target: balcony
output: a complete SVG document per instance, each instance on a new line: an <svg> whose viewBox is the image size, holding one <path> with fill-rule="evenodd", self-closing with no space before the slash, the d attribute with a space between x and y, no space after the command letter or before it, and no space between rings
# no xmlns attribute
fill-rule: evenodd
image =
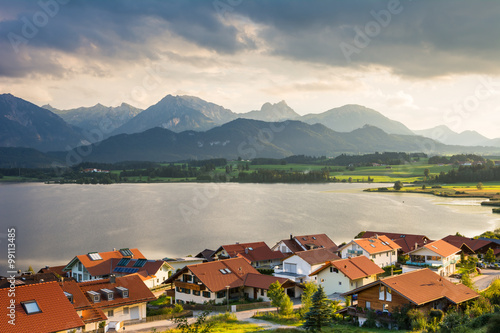
<svg viewBox="0 0 500 333"><path fill-rule="evenodd" d="M410 266L416 266L424 268L438 269L439 268L443 266L440 264L435 264L433 263L431 264L423 262L416 262L408 261L404 264Z"/></svg>
<svg viewBox="0 0 500 333"><path fill-rule="evenodd" d="M350 254L358 255L358 256L363 254L363 251L361 250L347 250L347 253Z"/></svg>
<svg viewBox="0 0 500 333"><path fill-rule="evenodd" d="M198 291L204 291L205 289L205 285L201 284L201 282L197 284L193 283L184 282L180 281L175 281L175 287L176 287L193 290Z"/></svg>

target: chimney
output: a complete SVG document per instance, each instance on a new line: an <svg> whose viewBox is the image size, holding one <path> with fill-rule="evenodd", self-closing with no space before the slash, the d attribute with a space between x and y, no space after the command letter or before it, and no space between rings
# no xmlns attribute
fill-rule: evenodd
<svg viewBox="0 0 500 333"><path fill-rule="evenodd" d="M293 236L294 235L290 234L290 240L293 240Z"/></svg>
<svg viewBox="0 0 500 333"><path fill-rule="evenodd" d="M113 251L116 251L116 248L113 248Z"/></svg>
<svg viewBox="0 0 500 333"><path fill-rule="evenodd" d="M418 243L416 241L415 243L415 249L419 248L418 247Z"/></svg>
<svg viewBox="0 0 500 333"><path fill-rule="evenodd" d="M110 283L112 284L116 283L116 276L113 274L111 274L110 277Z"/></svg>

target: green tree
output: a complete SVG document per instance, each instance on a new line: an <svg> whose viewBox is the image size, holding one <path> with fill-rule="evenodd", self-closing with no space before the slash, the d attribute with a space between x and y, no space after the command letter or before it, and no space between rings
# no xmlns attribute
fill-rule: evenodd
<svg viewBox="0 0 500 333"><path fill-rule="evenodd" d="M305 322L303 326L307 331L316 332L322 332L322 328L328 325L331 319L332 314L331 311L331 307L329 306L329 302L322 286L319 286L318 290L314 294L312 298L312 304L309 310L305 316Z"/></svg>
<svg viewBox="0 0 500 333"><path fill-rule="evenodd" d="M484 258L486 262L490 263L490 264L495 262L496 258L494 252L495 251L491 248L489 248L486 253Z"/></svg>
<svg viewBox="0 0 500 333"><path fill-rule="evenodd" d="M476 289L474 283L470 277L471 276L467 273L463 273L465 274L462 274L461 281L462 284L474 290Z"/></svg>
<svg viewBox="0 0 500 333"><path fill-rule="evenodd" d="M289 296L285 294L281 301L280 308L280 314L286 316L288 316L292 314L293 312L293 304Z"/></svg>
<svg viewBox="0 0 500 333"><path fill-rule="evenodd" d="M482 190L483 188L483 183L482 182L478 182L476 186L478 190Z"/></svg>
<svg viewBox="0 0 500 333"><path fill-rule="evenodd" d="M31 272L31 274L35 274L35 272L31 265L29 265L28 272Z"/></svg>
<svg viewBox="0 0 500 333"><path fill-rule="evenodd" d="M393 188L397 191L401 190L403 188L403 184L402 182L398 180L398 181L395 182Z"/></svg>
<svg viewBox="0 0 500 333"><path fill-rule="evenodd" d="M494 333L498 332L498 328L500 327L500 313L495 313L497 314L493 315L489 321L487 328L487 333Z"/></svg>
<svg viewBox="0 0 500 333"><path fill-rule="evenodd" d="M199 315L194 323L190 325L185 317L180 317L173 320L177 324L177 328L183 333L207 333L211 332L215 322L207 321L210 311L205 310Z"/></svg>
<svg viewBox="0 0 500 333"><path fill-rule="evenodd" d="M309 310L312 304L312 298L313 296L316 292L318 288L316 284L314 282L310 281L304 284L303 295L302 293L301 300L302 306L300 310L300 314L303 318Z"/></svg>
<svg viewBox="0 0 500 333"><path fill-rule="evenodd" d="M267 293L268 296L271 301L271 305L277 308L278 312L281 305L282 301L285 296L285 292L278 280L270 285L269 289Z"/></svg>
<svg viewBox="0 0 500 333"><path fill-rule="evenodd" d="M424 170L424 177L427 179L428 178L430 174L430 170L427 168L425 169Z"/></svg>

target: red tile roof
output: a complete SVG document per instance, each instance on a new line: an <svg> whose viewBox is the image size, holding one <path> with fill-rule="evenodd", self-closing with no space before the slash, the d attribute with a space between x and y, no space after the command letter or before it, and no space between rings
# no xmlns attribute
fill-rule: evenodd
<svg viewBox="0 0 500 333"><path fill-rule="evenodd" d="M118 263L120 263L121 259L110 259L111 263L110 265L113 272L116 276L119 276L131 274L131 273L121 271L119 270L125 268L134 269L138 270L133 273L139 273L143 276L151 276L157 273L161 269L164 264L172 270L174 270L168 262L161 260L147 260L143 266L139 267L134 267L138 260L139 259L132 259L125 265L118 266Z"/></svg>
<svg viewBox="0 0 500 333"><path fill-rule="evenodd" d="M243 281L243 285L245 286L268 290L270 285L275 282L278 281L282 286L287 284L291 282L289 279L276 277L275 276L267 275L262 274L248 273Z"/></svg>
<svg viewBox="0 0 500 333"><path fill-rule="evenodd" d="M0 332L5 333L10 333L27 332L31 333L54 332L82 327L84 323L75 310L73 306L66 297L57 282L46 282L48 283L34 284L16 287L14 298L8 296L10 289L4 289L0 290L0 306L3 314L0 323ZM40 308L41 312L27 315L20 302L35 300ZM15 326L8 323L9 318L5 315L11 299L15 300Z"/></svg>
<svg viewBox="0 0 500 333"><path fill-rule="evenodd" d="M103 260L92 260L88 254L76 256L65 268L64 271L69 271L71 265L76 263L78 259L92 276L98 276L107 275L112 273L112 267L109 260L112 259L116 259L127 258L118 250L114 250L116 251L102 252L98 253ZM137 249L129 249L133 254L133 259L146 259L142 253Z"/></svg>
<svg viewBox="0 0 500 333"><path fill-rule="evenodd" d="M354 242L370 254L374 254L384 252L400 249L402 247L383 235L378 237L366 238L354 239L353 242ZM341 248L343 248L349 245L349 243Z"/></svg>
<svg viewBox="0 0 500 333"><path fill-rule="evenodd" d="M479 297L477 293L471 289L461 284L456 285L427 268L385 278L356 289L342 295L348 295L355 294L379 284L383 284L407 299L415 305L422 305L439 299L446 298L452 303L457 304Z"/></svg>
<svg viewBox="0 0 500 333"><path fill-rule="evenodd" d="M87 298L87 291L93 291L100 292L101 289L108 289L114 291L114 295L113 300L109 300L109 301L102 297L100 302L96 303L92 303L93 308L99 309L115 307L152 301L157 299L154 295L142 281L140 277L135 274L121 277L116 277L116 283L111 283L109 279L96 280L78 283L79 287ZM115 288L119 286L129 289L129 296L126 298L122 298Z"/></svg>
<svg viewBox="0 0 500 333"><path fill-rule="evenodd" d="M405 253L415 249L415 244L417 244L417 247L421 247L427 243L431 241L428 237L424 235L408 234L394 233L382 232L370 231L366 231L361 238L370 238L376 236L384 235L393 241L401 247L401 251Z"/></svg>
<svg viewBox="0 0 500 333"><path fill-rule="evenodd" d="M41 268L38 272L39 273L54 273L62 277L67 277L67 272L63 270L66 266L67 265L63 265L59 266L53 266Z"/></svg>
<svg viewBox="0 0 500 333"><path fill-rule="evenodd" d="M335 260L340 259L340 257L332 252L324 248L319 248L317 249L316 249L305 251L296 252L295 254L308 263L308 264L313 265L321 264L326 262Z"/></svg>
<svg viewBox="0 0 500 333"><path fill-rule="evenodd" d="M332 266L336 268L345 275L351 280L355 280L373 275L384 273L384 270L377 265L365 256L359 256L355 257L333 261L327 263L315 271L310 274L309 276L317 275L320 271Z"/></svg>
<svg viewBox="0 0 500 333"><path fill-rule="evenodd" d="M215 292L225 290L227 285L232 288L242 286L246 274L251 273L259 274L257 270L244 258L233 258L230 259L186 266L183 271L187 269L193 273L210 291ZM224 274L219 270L228 268L232 273Z"/></svg>
<svg viewBox="0 0 500 333"><path fill-rule="evenodd" d="M271 260L278 259L283 259L284 257L282 253L277 251L272 251L269 247L265 242L254 242L252 243L242 243L226 245L223 245L215 252L219 252L222 248L226 251L231 258L236 257L238 253L252 262Z"/></svg>
<svg viewBox="0 0 500 333"><path fill-rule="evenodd" d="M427 244L423 247L443 257L447 257L456 253L460 251L460 249L443 240L438 240ZM416 251L420 251L423 248L420 248L409 252L411 253L415 253Z"/></svg>

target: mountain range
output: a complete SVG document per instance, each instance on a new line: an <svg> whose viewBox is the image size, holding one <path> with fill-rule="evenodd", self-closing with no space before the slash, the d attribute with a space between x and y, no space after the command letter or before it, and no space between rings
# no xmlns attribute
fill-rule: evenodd
<svg viewBox="0 0 500 333"><path fill-rule="evenodd" d="M412 131L403 124L388 118L376 111L359 105L347 105L318 114L299 115L283 101L275 104L266 103L258 110L242 113L235 113L219 105L191 96L176 96L168 95L157 103L142 111L125 103L117 107L108 107L98 104L92 107L67 110L59 110L47 105L42 108L9 94L0 95L0 143L0 147L19 147L34 148L41 151L59 151L50 156L64 159L65 154L75 154L88 161L113 161L145 159L153 161L174 161L179 159L224 157L228 158L273 157L278 158L296 154L333 156L342 153L365 153L379 151L423 151L431 144L434 153L490 152L500 152L500 139L490 140L476 132L469 131L458 134L443 126L426 130ZM20 155L38 156L31 151L19 151ZM92 144L87 147L78 148L79 152L70 148ZM10 160L17 154L9 151L8 155ZM0 159L6 157L3 149L0 153ZM81 154L82 148L93 152ZM88 133L100 134L93 136Z"/></svg>

